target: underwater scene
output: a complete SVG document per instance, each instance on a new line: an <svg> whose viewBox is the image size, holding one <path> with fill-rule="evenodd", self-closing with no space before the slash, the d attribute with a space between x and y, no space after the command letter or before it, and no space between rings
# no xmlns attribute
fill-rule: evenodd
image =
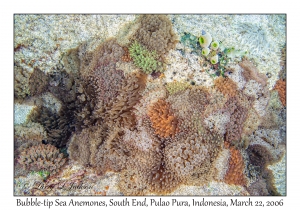
<svg viewBox="0 0 300 210"><path fill-rule="evenodd" d="M54 15L14 14L14 196L24 196L71 195L75 196L92 195L100 196L125 195L179 195L224 196L228 195L251 196L286 196L286 14L247 14L237 15L190 14L86 15Z"/></svg>

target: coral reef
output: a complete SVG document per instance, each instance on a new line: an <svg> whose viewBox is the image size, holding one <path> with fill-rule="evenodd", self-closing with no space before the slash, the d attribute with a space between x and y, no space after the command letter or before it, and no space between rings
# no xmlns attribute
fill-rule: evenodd
<svg viewBox="0 0 300 210"><path fill-rule="evenodd" d="M225 111L223 112L219 110L219 111L214 112L210 115L204 119L205 126L212 132L215 132L220 134L223 135L226 133L226 126L228 122L229 124L230 118L230 113Z"/></svg>
<svg viewBox="0 0 300 210"><path fill-rule="evenodd" d="M181 53L186 47L180 43L175 46L177 46L177 50L171 50L167 57L165 61L166 65L166 70L164 71L165 79L167 83L173 82L175 80L179 82L190 82L190 83L194 82L195 85L197 85L209 87L213 85L213 80L206 72L210 67L210 63L206 62L203 56L197 56L201 54L192 54L187 52L185 53Z"/></svg>
<svg viewBox="0 0 300 210"><path fill-rule="evenodd" d="M39 112L39 113L35 118L34 122L42 125L47 134L47 138L45 138L45 143L49 143L58 147L64 147L66 144L71 134L72 130L69 129L71 125L71 121L66 110L62 110L60 113L54 113L49 110L49 109L42 107L41 108Z"/></svg>
<svg viewBox="0 0 300 210"><path fill-rule="evenodd" d="M228 77L232 80L237 84L237 88L238 90L242 90L244 87L246 83L246 79L244 78L243 73L244 69L239 66L240 65L236 65L232 67L227 69L227 70L224 75Z"/></svg>
<svg viewBox="0 0 300 210"><path fill-rule="evenodd" d="M48 84L48 76L43 72L40 69L36 68L34 70L30 71L24 69L17 64L15 64L14 69L14 94L15 98L19 99L23 99L29 96L39 95L40 94L46 91Z"/></svg>
<svg viewBox="0 0 300 210"><path fill-rule="evenodd" d="M255 183L251 184L251 186L249 186L248 190L251 195L256 196L265 196L269 195L269 191L268 193L266 182L262 179L258 179Z"/></svg>
<svg viewBox="0 0 300 210"><path fill-rule="evenodd" d="M173 194L190 195L277 195L286 193L283 188L284 182L286 117L286 95L285 80L279 80L273 89L277 68L272 73L266 73L266 67L253 58L251 52L228 40L230 35L223 37L213 29L209 33L203 31L210 29L205 22L200 24L202 30L187 32L178 26L180 19L189 17L167 15L139 15L133 22L123 24L118 34L109 30L103 35L83 40L70 47L57 46L58 53L55 58L60 59L54 69L52 64L38 65L40 61L29 61L30 55L25 51L32 48L27 43L15 43L16 62L14 67L15 83L14 91L15 101L14 145L15 155L15 185L19 185L15 193L21 195L167 195ZM248 24L250 29L240 28L236 17L222 15L212 18L224 23L223 16L234 25L235 30L245 30L245 37L249 37L256 25ZM78 184L90 183L93 189L66 191L59 186L63 185L69 187L73 183ZM262 28L262 39L276 47L278 42L272 43L271 35ZM46 189L39 189L32 181L43 182ZM24 181L31 182L27 189L24 185ZM261 50L273 53L261 46ZM24 59L20 55L25 52ZM46 190L47 186L54 190ZM233 32L233 37L239 37Z"/></svg>
<svg viewBox="0 0 300 210"><path fill-rule="evenodd" d="M258 127L262 122L260 121L262 121L254 109L255 108L250 108L252 109L249 109L247 114L247 118L244 123L243 130L243 135L247 135L245 136L252 134L254 131L258 129Z"/></svg>
<svg viewBox="0 0 300 210"><path fill-rule="evenodd" d="M209 102L209 94L206 88L193 87L191 88L173 95L170 95L167 100L171 105L172 109L175 111L180 122L180 126L184 130L199 133L197 132L203 133L203 124L201 114L206 108ZM184 120L188 118L191 120Z"/></svg>

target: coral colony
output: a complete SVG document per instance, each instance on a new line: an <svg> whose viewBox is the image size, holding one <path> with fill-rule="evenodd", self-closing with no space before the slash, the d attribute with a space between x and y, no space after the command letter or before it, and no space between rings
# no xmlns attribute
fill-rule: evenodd
<svg viewBox="0 0 300 210"><path fill-rule="evenodd" d="M15 148L15 177L25 177L28 182L39 177L44 180L44 185L51 186L51 190L36 187L32 184L22 188L22 178L17 179L15 194L30 195L47 195L55 192L59 195L59 183L80 183L86 181L88 176L98 180L104 179L111 172L118 174L117 189L124 195L147 195L151 194L164 195L171 194L183 186L202 186L207 189L218 183L237 188L240 195L281 195L278 179L271 168L285 158L285 129L286 84L284 76L279 79L273 89L268 88L268 79L247 56L249 52L236 49L231 46L225 46L206 30L197 36L187 33L177 36L167 15L140 15L127 29L126 35L109 38L92 50L88 51L84 43L66 52L59 70L45 73L37 68L30 72L22 68L21 61L16 61L14 66L15 82L14 88L16 117L14 130ZM188 67L180 64L180 59L187 59L191 65L198 66L212 85L201 85L189 74L187 79L170 81L165 78L184 72ZM178 44L196 49L198 58L193 64L193 55L186 52L177 53L176 48ZM85 193L88 195L105 195L111 186L107 185L102 191L93 189ZM170 60L175 55L179 67L175 67ZM227 194L232 195L238 191L233 190ZM263 34L265 40L267 35Z"/></svg>

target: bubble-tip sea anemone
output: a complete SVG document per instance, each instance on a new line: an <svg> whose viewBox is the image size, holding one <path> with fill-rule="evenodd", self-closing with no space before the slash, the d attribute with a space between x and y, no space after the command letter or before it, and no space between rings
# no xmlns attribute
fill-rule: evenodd
<svg viewBox="0 0 300 210"><path fill-rule="evenodd" d="M211 57L211 59L210 59L212 64L217 64L218 62L218 55L214 55L216 56Z"/></svg>
<svg viewBox="0 0 300 210"><path fill-rule="evenodd" d="M202 50L202 55L206 56L210 53L210 49L206 47L205 46Z"/></svg>
<svg viewBox="0 0 300 210"><path fill-rule="evenodd" d="M208 47L212 41L212 38L210 34L203 31L202 30L202 34L199 39L199 44L200 42L201 47Z"/></svg>

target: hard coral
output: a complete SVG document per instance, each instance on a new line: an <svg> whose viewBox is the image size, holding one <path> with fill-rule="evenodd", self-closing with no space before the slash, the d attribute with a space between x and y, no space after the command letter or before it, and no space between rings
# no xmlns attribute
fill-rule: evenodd
<svg viewBox="0 0 300 210"><path fill-rule="evenodd" d="M48 145L40 144L39 145L30 147L28 149L24 149L21 154L19 160L19 164L23 165L24 169L30 169L28 170L38 171L42 170L47 171L53 174L59 171L59 169L63 166L66 161L65 157L64 159L62 153L60 153L58 149L52 145Z"/></svg>
<svg viewBox="0 0 300 210"><path fill-rule="evenodd" d="M152 125L152 127L155 129L155 133L164 138L168 137L172 137L179 131L178 122L177 118L173 114L171 110L170 105L165 101L161 99L153 105L152 106L148 112L148 117L149 115Z"/></svg>
<svg viewBox="0 0 300 210"><path fill-rule="evenodd" d="M276 84L274 88L274 89L278 91L280 97L281 103L282 101L283 106L286 106L286 81L284 80L278 80L276 83Z"/></svg>

